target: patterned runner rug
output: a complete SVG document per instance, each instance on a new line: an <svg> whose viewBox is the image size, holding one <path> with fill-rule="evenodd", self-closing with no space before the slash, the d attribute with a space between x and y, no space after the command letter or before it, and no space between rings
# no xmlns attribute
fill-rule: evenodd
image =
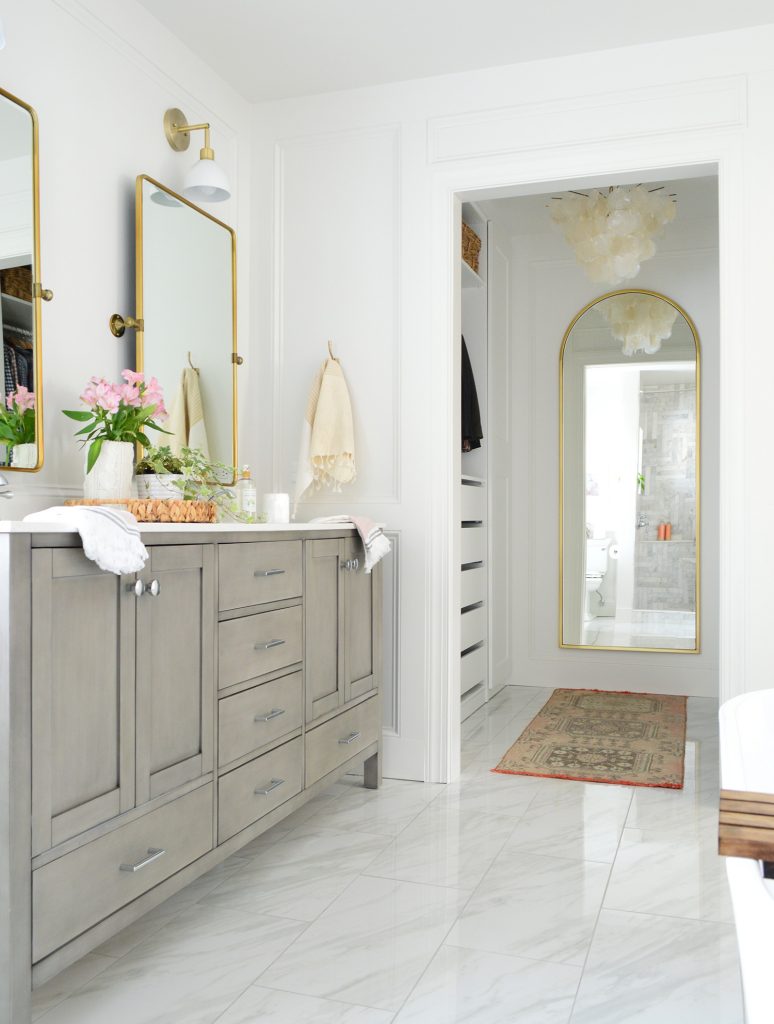
<svg viewBox="0 0 774 1024"><path fill-rule="evenodd" d="M545 705L506 753L493 772L625 785L682 789L683 785L686 720L686 697L655 694L568 689L556 689Z"/></svg>

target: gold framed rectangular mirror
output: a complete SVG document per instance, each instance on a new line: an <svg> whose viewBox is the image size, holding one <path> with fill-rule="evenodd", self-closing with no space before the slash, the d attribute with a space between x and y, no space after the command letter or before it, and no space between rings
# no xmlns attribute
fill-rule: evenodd
<svg viewBox="0 0 774 1024"><path fill-rule="evenodd" d="M700 649L700 350L698 334L691 318L677 303L663 295L641 289L625 289L597 297L574 317L562 340L559 365L560 448L559 643L563 648L697 654Z"/></svg>
<svg viewBox="0 0 774 1024"><path fill-rule="evenodd" d="M171 418L164 424L171 436L160 435L159 445L169 445L177 455L183 446L202 450L211 461L235 467L238 463L237 411L237 370L240 360L237 351L236 236L234 230L146 174L136 179L136 317L141 327L136 331L136 370L157 378L162 386Z"/></svg>
<svg viewBox="0 0 774 1024"><path fill-rule="evenodd" d="M33 107L0 88L0 335L3 353L4 384L0 415L0 469L34 473L42 468L44 455L42 377L41 298L52 298L40 285L40 228L38 119Z"/></svg>

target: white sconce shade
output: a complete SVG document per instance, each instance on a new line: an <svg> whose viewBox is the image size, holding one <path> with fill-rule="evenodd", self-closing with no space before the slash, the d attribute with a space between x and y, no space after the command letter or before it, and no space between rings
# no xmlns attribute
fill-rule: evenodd
<svg viewBox="0 0 774 1024"><path fill-rule="evenodd" d="M184 177L183 195L194 202L218 202L228 200L231 194L228 179L224 172L213 159L208 158L198 160Z"/></svg>

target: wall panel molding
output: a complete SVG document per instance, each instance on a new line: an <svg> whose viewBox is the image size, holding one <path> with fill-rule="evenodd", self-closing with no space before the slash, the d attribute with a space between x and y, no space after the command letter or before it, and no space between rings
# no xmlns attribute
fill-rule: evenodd
<svg viewBox="0 0 774 1024"><path fill-rule="evenodd" d="M435 164L477 157L488 157L530 150L544 150L551 140L562 146L608 142L707 129L743 127L747 120L747 77L739 75L625 90L593 96L579 96L428 119L428 161Z"/></svg>

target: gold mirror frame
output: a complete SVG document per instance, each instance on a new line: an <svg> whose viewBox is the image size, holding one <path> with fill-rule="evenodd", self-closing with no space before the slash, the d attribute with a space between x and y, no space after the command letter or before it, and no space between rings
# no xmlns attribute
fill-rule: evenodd
<svg viewBox="0 0 774 1024"><path fill-rule="evenodd" d="M143 183L147 182L227 231L231 240L232 314L232 465L238 474L238 389L237 370L243 359L238 355L237 340L237 263L235 230L149 175L137 175L135 189L135 226L136 304L135 323L139 325L136 332L135 366L136 372L144 372L144 288L143 265ZM222 481L227 486L233 485L236 481ZM137 457L141 457L141 448Z"/></svg>
<svg viewBox="0 0 774 1024"><path fill-rule="evenodd" d="M577 650L677 654L695 655L701 653L700 639L701 635L701 352L699 335L693 320L681 305L662 293L645 289L630 288L612 291L599 296L587 304L573 317L564 334L559 354L559 582L558 639L560 648ZM568 643L564 641L564 513L565 497L564 478L565 474L564 409L564 361L567 344L574 327L585 313L600 303L615 296L628 294L645 295L663 300L675 309L685 320L691 332L695 348L696 364L696 467L695 471L696 489L695 540L696 567L695 578L695 643L693 648L602 646Z"/></svg>
<svg viewBox="0 0 774 1024"><path fill-rule="evenodd" d="M32 126L32 193L33 219L32 272L33 286L34 362L35 423L35 440L37 451L36 466L28 467L2 466L2 472L36 473L42 469L44 461L43 404L42 344L42 287L40 283L42 279L40 260L40 206L39 183L39 127L37 114L34 108L6 90L0 88L0 96L19 106L30 115Z"/></svg>

